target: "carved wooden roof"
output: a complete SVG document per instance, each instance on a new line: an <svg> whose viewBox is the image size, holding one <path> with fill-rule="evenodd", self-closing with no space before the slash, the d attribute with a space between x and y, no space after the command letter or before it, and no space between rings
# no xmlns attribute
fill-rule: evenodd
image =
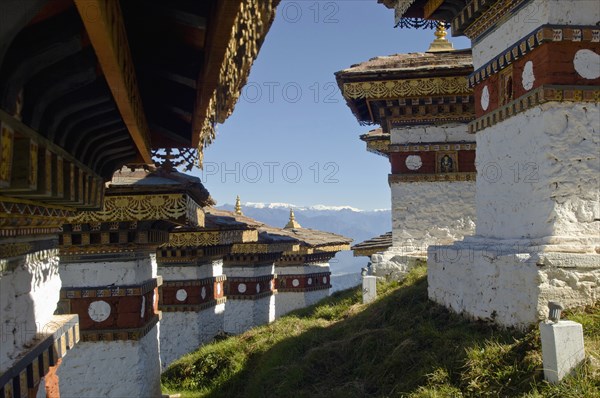
<svg viewBox="0 0 600 398"><path fill-rule="evenodd" d="M159 148L202 148L214 139L214 124L225 120L232 111L254 60L274 18L274 12L279 0L24 0L20 2L1 2L0 7L3 22L0 28L0 108L46 139L62 148L107 181L122 164L134 162L152 163L151 150Z"/></svg>
<svg viewBox="0 0 600 398"><path fill-rule="evenodd" d="M473 72L471 49L412 53L377 57L340 71L335 74L338 85L348 105L361 124L379 124L385 133L389 133L391 120L400 118L405 124L427 124L452 121L467 121L472 119L472 91L468 86L468 75Z"/></svg>
<svg viewBox="0 0 600 398"><path fill-rule="evenodd" d="M350 248L354 251L354 256L369 256L373 254L387 250L388 248L392 246L392 232L387 232L387 233L370 239L362 242L355 245Z"/></svg>

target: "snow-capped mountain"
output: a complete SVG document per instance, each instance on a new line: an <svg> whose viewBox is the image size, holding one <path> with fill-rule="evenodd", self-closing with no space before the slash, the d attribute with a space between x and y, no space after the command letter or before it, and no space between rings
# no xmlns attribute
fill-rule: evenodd
<svg viewBox="0 0 600 398"><path fill-rule="evenodd" d="M389 209L381 210L362 210L347 206L329 206L319 205L303 207L285 203L258 203L248 202L242 204L242 210L245 215L275 227L284 227L288 221L290 207L294 210L296 219L302 227L337 233L354 239L355 244L382 234L391 230L391 213ZM367 257L354 257L351 251L339 252L331 262L331 271L333 275L348 274L356 274L360 272L361 267L365 267L368 261ZM226 204L218 207L227 210L233 210L234 205Z"/></svg>

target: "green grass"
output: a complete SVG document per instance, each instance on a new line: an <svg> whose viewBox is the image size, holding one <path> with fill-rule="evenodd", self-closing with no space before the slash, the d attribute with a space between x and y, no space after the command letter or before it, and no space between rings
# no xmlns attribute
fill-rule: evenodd
<svg viewBox="0 0 600 398"><path fill-rule="evenodd" d="M567 313L567 317L583 324L588 360L571 376L558 385L550 385L543 380L541 350L537 328L524 332L499 329L482 322L471 322L427 300L426 269L421 267L412 271L403 283L378 284L379 299L370 305L361 305L361 292L359 288L337 293L312 307L296 311L271 324L253 329L241 335L206 345L176 362L166 370L162 378L163 388L166 393L180 393L185 397L408 397L414 398L455 397L600 397L600 374L598 366L600 355L600 305Z"/></svg>

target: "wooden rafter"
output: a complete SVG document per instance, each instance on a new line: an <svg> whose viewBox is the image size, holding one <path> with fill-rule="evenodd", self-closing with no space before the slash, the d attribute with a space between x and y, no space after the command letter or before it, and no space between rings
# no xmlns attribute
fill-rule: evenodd
<svg viewBox="0 0 600 398"><path fill-rule="evenodd" d="M75 4L81 17L106 79L123 120L144 162L152 163L148 124L143 108L136 77L135 70L128 42L121 11L118 0L75 0Z"/></svg>

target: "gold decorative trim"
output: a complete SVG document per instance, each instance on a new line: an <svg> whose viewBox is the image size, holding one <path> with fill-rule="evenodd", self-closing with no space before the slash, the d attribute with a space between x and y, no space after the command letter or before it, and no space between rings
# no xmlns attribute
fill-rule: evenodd
<svg viewBox="0 0 600 398"><path fill-rule="evenodd" d="M187 195L183 194L165 194L161 195L142 195L120 196L106 196L104 202L104 210L93 212L82 212L74 217L70 218L68 222L72 224L79 224L99 222L136 221L162 220L177 221L181 221L185 216L190 214L189 203L189 199Z"/></svg>
<svg viewBox="0 0 600 398"><path fill-rule="evenodd" d="M163 284L162 276L157 276L157 278L149 280L140 285L128 286L112 286L108 288L98 287L92 287L62 288L60 292L60 299L67 299L92 298L122 297L141 296L152 291Z"/></svg>
<svg viewBox="0 0 600 398"><path fill-rule="evenodd" d="M475 133L534 107L547 102L592 102L596 103L600 102L600 86L561 86L545 85L535 89L504 106L486 114L469 124L469 133Z"/></svg>
<svg viewBox="0 0 600 398"><path fill-rule="evenodd" d="M258 54L259 49L267 33L274 18L275 9L280 0L246 0L241 2L231 29L231 35L227 45L214 90L203 94L204 101L197 101L198 104L207 104L206 108L201 112L196 111L195 120L193 124L193 131L198 133L198 148L199 166L202 167L204 148L212 143L216 136L215 131L215 123L223 123L232 112L235 105L247 80L252 65Z"/></svg>
<svg viewBox="0 0 600 398"><path fill-rule="evenodd" d="M412 79L383 81L361 82L344 83L343 88L343 96L347 99L358 99L362 98L379 99L436 95L467 95L472 94L472 90L468 86L468 82L467 77L461 76L455 76L451 77L443 77Z"/></svg>
<svg viewBox="0 0 600 398"><path fill-rule="evenodd" d="M499 0L492 4L492 6L483 12L481 16L480 16L463 29L464 34L472 40L476 39L484 32L494 26L497 26L511 17L518 8L525 2L530 0ZM484 0L474 0L473 2L476 9L481 7L482 9L486 1ZM468 13L469 6L462 10L461 17L466 13L470 17L471 13ZM458 15L452 22L453 30L454 32L455 21L457 21L459 17Z"/></svg>
<svg viewBox="0 0 600 398"><path fill-rule="evenodd" d="M455 173L427 174L390 174L388 177L388 184L411 182L445 182L468 181L475 181L477 173L475 172L459 172Z"/></svg>
<svg viewBox="0 0 600 398"><path fill-rule="evenodd" d="M168 244L163 245L170 247L199 247L206 246L227 245L236 243L255 242L258 240L258 230L225 230L223 231L203 231L185 232L179 233L175 232L170 234Z"/></svg>
<svg viewBox="0 0 600 398"><path fill-rule="evenodd" d="M237 243L233 245L231 253L234 254L252 254L271 253L288 252L286 251L298 252L300 248L299 244L289 243Z"/></svg>
<svg viewBox="0 0 600 398"><path fill-rule="evenodd" d="M441 151L448 151L452 150L456 151L463 150L476 150L476 143L474 142L472 143L443 143L421 144L416 145L408 144L392 144L389 148L389 152L418 152Z"/></svg>

